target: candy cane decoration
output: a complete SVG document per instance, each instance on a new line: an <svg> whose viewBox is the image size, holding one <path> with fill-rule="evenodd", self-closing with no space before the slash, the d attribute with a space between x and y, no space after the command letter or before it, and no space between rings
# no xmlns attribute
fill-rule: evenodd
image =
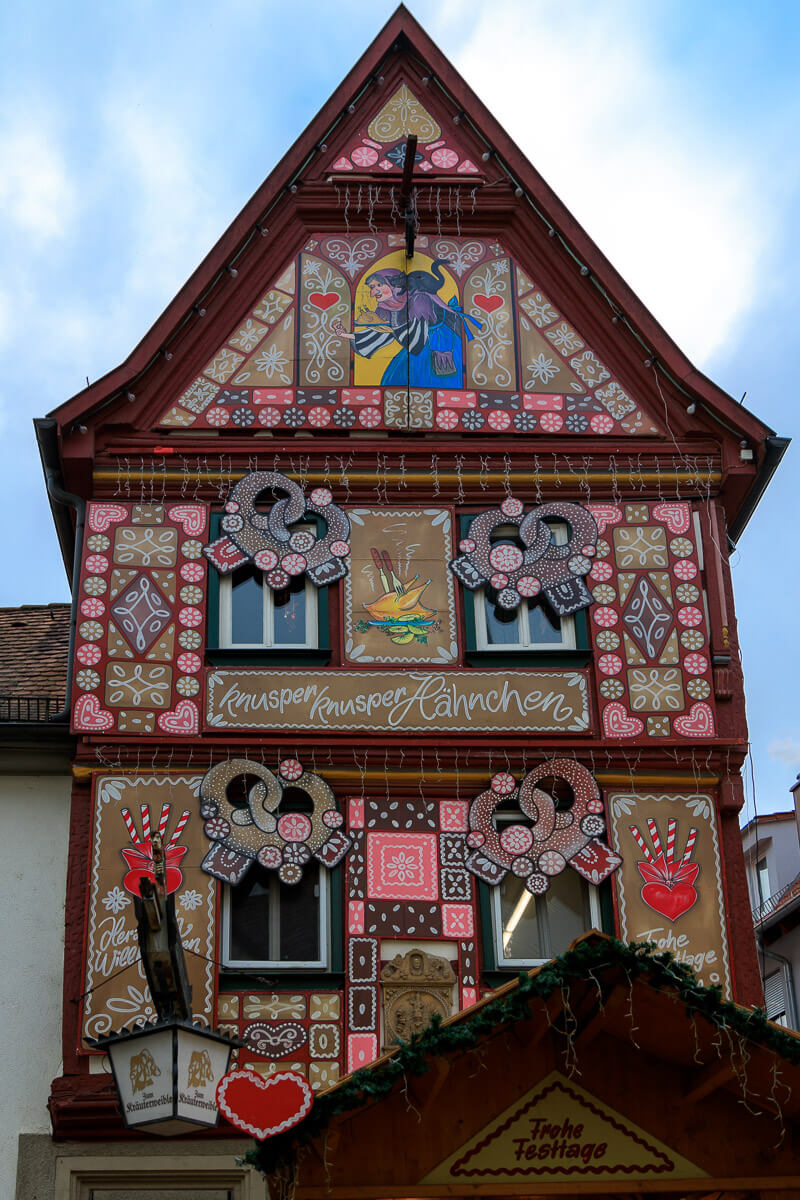
<svg viewBox="0 0 800 1200"><path fill-rule="evenodd" d="M150 820L150 815L149 806L141 805L140 807L142 823L142 832L144 841L148 841L151 837Z"/></svg>
<svg viewBox="0 0 800 1200"><path fill-rule="evenodd" d="M179 839L191 815L189 810L185 810L181 815L174 831L168 843L168 847L174 846Z"/></svg>
<svg viewBox="0 0 800 1200"><path fill-rule="evenodd" d="M159 821L158 832L162 839L166 831L169 819L170 807L168 804L163 804Z"/></svg>
<svg viewBox="0 0 800 1200"><path fill-rule="evenodd" d="M140 839L131 814L128 809L123 809L121 814L132 842L136 845L140 845Z"/></svg>
<svg viewBox="0 0 800 1200"><path fill-rule="evenodd" d="M661 857L663 853L661 842L656 823L653 818L647 818L647 825L651 840L657 857Z"/></svg>
<svg viewBox="0 0 800 1200"><path fill-rule="evenodd" d="M691 828L689 834L685 850L679 865L682 866L688 862L691 857L698 832L697 828Z"/></svg>
<svg viewBox="0 0 800 1200"><path fill-rule="evenodd" d="M651 863L655 860L640 831L637 827L632 825L629 829L646 860Z"/></svg>
<svg viewBox="0 0 800 1200"><path fill-rule="evenodd" d="M668 826L666 850L666 859L667 863L672 864L674 860L674 856L677 822L673 817L668 820Z"/></svg>

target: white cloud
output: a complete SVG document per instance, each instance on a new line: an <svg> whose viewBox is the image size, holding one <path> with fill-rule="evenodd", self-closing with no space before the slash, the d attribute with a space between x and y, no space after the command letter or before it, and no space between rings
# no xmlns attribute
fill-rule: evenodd
<svg viewBox="0 0 800 1200"><path fill-rule="evenodd" d="M769 215L757 161L738 161L720 119L695 110L677 73L671 73L657 40L648 42L640 11L625 0L603 4L533 4L525 0L500 0L474 24L455 61L490 109L621 274L692 360L701 363L725 342L752 300Z"/></svg>
<svg viewBox="0 0 800 1200"><path fill-rule="evenodd" d="M784 763L792 767L800 767L800 739L793 737L773 740L767 745L767 752L770 758Z"/></svg>
<svg viewBox="0 0 800 1200"><path fill-rule="evenodd" d="M4 220L15 226L35 243L63 236L68 231L76 207L76 192L60 148L44 120L31 115L19 116L9 127L0 132L0 161L3 165L0 175L0 212Z"/></svg>
<svg viewBox="0 0 800 1200"><path fill-rule="evenodd" d="M207 170L198 149L193 153L186 129L182 130L165 113L127 87L108 100L104 113L108 136L107 151L111 167L124 190L127 225L131 240L126 256L125 291L130 295L155 297L163 304L179 289L222 232L225 224L213 201L216 176Z"/></svg>

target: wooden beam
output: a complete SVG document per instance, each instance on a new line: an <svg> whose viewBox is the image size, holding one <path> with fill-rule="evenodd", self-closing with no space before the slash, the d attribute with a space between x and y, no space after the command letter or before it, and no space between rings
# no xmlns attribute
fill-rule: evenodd
<svg viewBox="0 0 800 1200"><path fill-rule="evenodd" d="M711 1093L734 1077L735 1069L731 1059L727 1058L710 1064L701 1070L696 1077L693 1086L684 1093L684 1099L687 1104L694 1104Z"/></svg>

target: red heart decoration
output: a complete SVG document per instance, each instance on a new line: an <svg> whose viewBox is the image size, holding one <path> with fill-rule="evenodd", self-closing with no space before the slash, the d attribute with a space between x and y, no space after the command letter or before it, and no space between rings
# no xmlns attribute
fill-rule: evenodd
<svg viewBox="0 0 800 1200"><path fill-rule="evenodd" d="M170 507L168 511L170 519L182 525L184 535L188 537L196 537L204 532L206 521L206 511L202 505L188 504L183 504Z"/></svg>
<svg viewBox="0 0 800 1200"><path fill-rule="evenodd" d="M323 311L329 308L339 300L338 294L330 292L323 293L315 292L309 296L309 301L311 305Z"/></svg>
<svg viewBox="0 0 800 1200"><path fill-rule="evenodd" d="M712 710L706 702L696 702L692 706L688 715L674 718L673 723L674 731L681 736L690 737L705 737L714 735L714 719Z"/></svg>
<svg viewBox="0 0 800 1200"><path fill-rule="evenodd" d="M239 1129L260 1140L276 1135L298 1124L309 1111L313 1102L313 1091L304 1077L294 1072L279 1072L265 1079L249 1069L237 1069L223 1076L217 1088L216 1098L218 1107L229 1122Z"/></svg>
<svg viewBox="0 0 800 1200"><path fill-rule="evenodd" d="M484 294L476 294L474 298L474 303L485 312L492 313L502 306L504 300L499 296L487 296Z"/></svg>
<svg viewBox="0 0 800 1200"><path fill-rule="evenodd" d="M94 502L89 505L88 518L89 528L94 532L105 532L112 523L117 523L125 519L128 514L126 508L120 503L100 503Z"/></svg>
<svg viewBox="0 0 800 1200"><path fill-rule="evenodd" d="M679 884L672 886L662 883L651 882L644 884L641 894L644 901L650 908L670 921L674 921L694 906L698 898L697 890L689 884Z"/></svg>
<svg viewBox="0 0 800 1200"><path fill-rule="evenodd" d="M124 888L136 897L141 895L140 886L141 880L146 877L154 881L155 877L151 838L136 846L123 848L121 853L129 868L123 880ZM165 851L166 865L166 891L168 895L181 886L183 879L179 865L181 860L187 852L187 846L167 846Z"/></svg>
<svg viewBox="0 0 800 1200"><path fill-rule="evenodd" d="M691 510L689 504L685 502L674 503L670 502L661 502L652 509L652 514L655 519L664 523L673 535L685 534L689 529L691 522Z"/></svg>
<svg viewBox="0 0 800 1200"><path fill-rule="evenodd" d="M637 862L638 871L645 881L641 893L643 901L652 909L669 920L675 921L692 907L698 899L695 883L699 872L699 864L689 863L666 863L662 854L653 863Z"/></svg>
<svg viewBox="0 0 800 1200"><path fill-rule="evenodd" d="M191 700L183 699L176 706L174 710L160 713L158 717L158 725L164 732L185 735L195 735L199 729L199 714L197 706Z"/></svg>
<svg viewBox="0 0 800 1200"><path fill-rule="evenodd" d="M86 693L76 700L73 710L73 725L76 730L83 731L105 731L111 729L115 723L113 713L101 707L98 697L94 694Z"/></svg>
<svg viewBox="0 0 800 1200"><path fill-rule="evenodd" d="M596 522L598 528L598 532L601 537L604 535L606 528L610 525L617 525L622 519L622 511L618 506L611 504L590 504L586 506Z"/></svg>
<svg viewBox="0 0 800 1200"><path fill-rule="evenodd" d="M606 736L611 737L636 737L642 734L644 730L644 723L636 716L629 714L621 703L617 702L608 703L603 711L603 725Z"/></svg>

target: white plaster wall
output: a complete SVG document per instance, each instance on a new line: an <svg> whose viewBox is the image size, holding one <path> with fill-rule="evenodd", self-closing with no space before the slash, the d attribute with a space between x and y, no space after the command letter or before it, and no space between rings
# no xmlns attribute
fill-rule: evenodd
<svg viewBox="0 0 800 1200"><path fill-rule="evenodd" d="M47 1104L51 1082L61 1071L61 1016L64 938L64 912L71 782L67 775L0 775L0 1015L0 1113L0 1198L15 1195L18 1134L50 1132Z"/></svg>

